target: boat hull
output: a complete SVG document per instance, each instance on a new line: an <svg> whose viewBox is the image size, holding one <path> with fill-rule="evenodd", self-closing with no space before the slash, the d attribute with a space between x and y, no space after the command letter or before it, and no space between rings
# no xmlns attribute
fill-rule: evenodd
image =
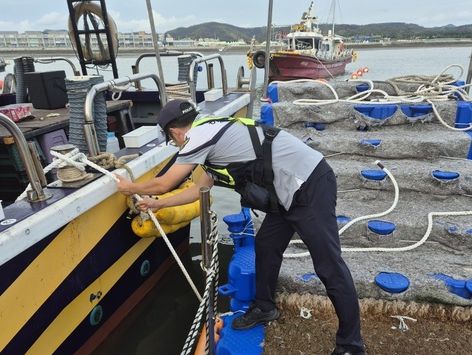
<svg viewBox="0 0 472 355"><path fill-rule="evenodd" d="M100 203L6 262L0 268L3 276L0 281L0 323L3 330L0 336L0 347L2 354L89 353L104 340L107 336L159 280L173 263L173 259L162 238L139 238L131 231L131 225L123 195L116 192ZM180 255L188 249L189 225L168 236ZM140 178L145 180L154 175L154 169Z"/></svg>
<svg viewBox="0 0 472 355"><path fill-rule="evenodd" d="M310 56L286 53L282 54L274 53L271 57L270 63L269 80L272 81L281 81L301 79L311 79L330 78L330 77L344 74L346 65L352 61L352 55L336 60L323 60Z"/></svg>

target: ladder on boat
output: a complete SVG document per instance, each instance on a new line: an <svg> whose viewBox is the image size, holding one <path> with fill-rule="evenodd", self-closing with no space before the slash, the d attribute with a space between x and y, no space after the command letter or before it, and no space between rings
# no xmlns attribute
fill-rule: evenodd
<svg viewBox="0 0 472 355"><path fill-rule="evenodd" d="M111 65L114 78L118 78L118 73L115 55L116 57L115 49L113 45L113 38L107 11L105 0L67 0L72 29L71 35L75 41L77 53L83 75L87 75L87 65L101 66L104 65ZM92 35L96 36L98 46L103 54L104 46L101 37L105 33L106 38L108 54L99 60L85 58L84 53L84 48L80 39L82 35L88 43ZM81 2L84 6L91 1L99 2L101 10L101 16L99 16L103 22L104 28L99 28L99 25L91 13L85 12L83 14L84 29L80 30L78 28L78 23L77 12ZM87 16L90 21L91 25L91 28L87 20Z"/></svg>

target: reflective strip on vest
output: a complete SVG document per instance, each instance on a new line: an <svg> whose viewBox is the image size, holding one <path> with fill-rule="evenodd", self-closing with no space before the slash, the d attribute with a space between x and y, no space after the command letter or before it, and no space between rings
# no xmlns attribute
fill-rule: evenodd
<svg viewBox="0 0 472 355"><path fill-rule="evenodd" d="M215 185L220 186L232 188L234 189L235 185L235 181L234 179L226 168L216 168L206 165L202 165L203 169L210 174L214 181L215 181ZM252 119L248 118L228 117L205 117L201 119L193 122L192 127L196 127L206 123L215 121L226 122L234 121L235 120L246 126L253 126L257 123Z"/></svg>

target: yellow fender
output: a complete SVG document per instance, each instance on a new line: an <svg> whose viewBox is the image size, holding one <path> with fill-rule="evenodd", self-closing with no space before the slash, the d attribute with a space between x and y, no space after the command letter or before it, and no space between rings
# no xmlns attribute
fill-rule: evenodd
<svg viewBox="0 0 472 355"><path fill-rule="evenodd" d="M160 232L158 231L153 222L149 219L143 221L139 215L133 219L132 224L132 230L137 236L142 238L159 237L161 236ZM170 233L174 232L183 227L189 224L192 221L186 221L181 223L172 225L161 224L161 226L166 234L166 235Z"/></svg>
<svg viewBox="0 0 472 355"><path fill-rule="evenodd" d="M198 200L188 204L160 209L154 213L165 233L171 233L189 224L192 220L200 215L200 204ZM133 220L131 225L134 233L140 237L157 237L161 236L151 219L143 220L139 214ZM187 180L176 189L167 193L157 196L152 196L155 198L166 198L177 194L194 185L190 180Z"/></svg>

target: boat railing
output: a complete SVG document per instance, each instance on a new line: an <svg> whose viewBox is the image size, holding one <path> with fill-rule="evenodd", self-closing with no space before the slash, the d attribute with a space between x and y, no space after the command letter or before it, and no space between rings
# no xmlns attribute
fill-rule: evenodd
<svg viewBox="0 0 472 355"><path fill-rule="evenodd" d="M93 117L93 104L95 96L100 92L116 89L125 85L149 78L154 80L158 89L160 98L161 105L165 105L167 102L167 95L165 85L156 74L136 74L131 76L122 78L118 78L94 85L87 94L85 102L85 106L84 133L87 146L90 156L96 156L100 151L97 137Z"/></svg>
<svg viewBox="0 0 472 355"><path fill-rule="evenodd" d="M81 74L79 70L78 71L76 67L74 64L70 59L62 57L51 57L49 58L34 58L34 62L36 63L43 64L50 64L59 61L64 61L68 63L71 67L75 76L80 76Z"/></svg>
<svg viewBox="0 0 472 355"><path fill-rule="evenodd" d="M195 66L200 63L204 63L207 65L208 62L214 60L218 60L220 65L222 85L223 95L226 95L228 90L226 70L222 56L219 54L213 54L211 55L202 57L194 59L190 66L189 71L189 77L188 82L190 89L191 96L192 100L196 103L196 89L197 85L196 81L197 79L195 75L194 76ZM209 83L209 87L211 87L210 82Z"/></svg>
<svg viewBox="0 0 472 355"><path fill-rule="evenodd" d="M16 124L5 115L0 113L0 124L11 133L16 144L21 159L23 163L32 189L27 192L28 201L35 202L43 201L50 197L51 195L45 193L42 187L46 185L46 180L38 157L33 154L34 145L29 146L23 134Z"/></svg>
<svg viewBox="0 0 472 355"><path fill-rule="evenodd" d="M190 55L194 55L200 58L204 57L202 53L193 51L166 51L159 53L161 57L169 56ZM152 57L156 57L156 53L142 53L136 60L134 65L132 65L132 70L133 74L139 74L140 70L140 65L141 61L145 58ZM135 82L135 86L138 91L143 90L141 85L140 80ZM206 62L206 66L207 74L209 71L209 66ZM210 88L211 84L210 78L208 78L208 85Z"/></svg>

